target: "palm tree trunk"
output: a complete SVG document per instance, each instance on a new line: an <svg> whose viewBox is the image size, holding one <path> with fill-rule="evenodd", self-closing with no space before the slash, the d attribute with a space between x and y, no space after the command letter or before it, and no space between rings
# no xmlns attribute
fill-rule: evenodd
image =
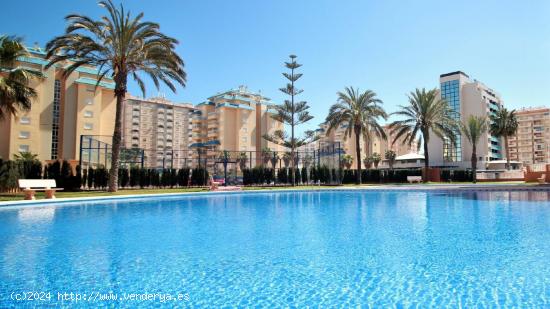
<svg viewBox="0 0 550 309"><path fill-rule="evenodd" d="M510 168L510 157L508 145L508 137L506 134L504 137L505 142L504 144L506 152L506 158L507 160L506 165L506 169L509 170Z"/></svg>
<svg viewBox="0 0 550 309"><path fill-rule="evenodd" d="M472 149L471 163L473 174L473 183L477 183L477 155L476 146L474 143Z"/></svg>
<svg viewBox="0 0 550 309"><path fill-rule="evenodd" d="M425 166L423 176L423 182L428 182L428 178L429 160L428 145L429 137L427 132L424 132L423 135L424 139L423 141L424 145L423 146L425 159L424 166Z"/></svg>
<svg viewBox="0 0 550 309"><path fill-rule="evenodd" d="M118 176L120 153L122 138L122 123L123 104L125 99L126 89L126 83L127 77L121 74L121 75L115 78L116 86L115 88L116 104L115 125L112 140L111 163L111 168L109 174L109 185L108 192L116 192L118 189Z"/></svg>
<svg viewBox="0 0 550 309"><path fill-rule="evenodd" d="M360 137L361 129L356 126L354 129L355 136L356 142L356 154L357 158L356 159L357 163L357 167L356 184L361 184L362 180L361 179L361 156L360 141Z"/></svg>

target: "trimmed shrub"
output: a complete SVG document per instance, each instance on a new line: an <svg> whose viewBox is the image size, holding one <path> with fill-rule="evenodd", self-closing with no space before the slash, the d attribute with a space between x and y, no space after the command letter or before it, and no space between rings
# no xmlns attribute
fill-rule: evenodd
<svg viewBox="0 0 550 309"><path fill-rule="evenodd" d="M121 167L120 169L119 167L118 184L119 186L123 188L125 188L128 186L130 179L130 177L129 172L127 168Z"/></svg>
<svg viewBox="0 0 550 309"><path fill-rule="evenodd" d="M178 170L177 179L178 186L183 187L187 187L189 184L189 178L190 172L189 168L181 168Z"/></svg>
<svg viewBox="0 0 550 309"><path fill-rule="evenodd" d="M308 174L307 168L306 167L302 167L301 174L301 180L303 185L304 183L304 185L309 183Z"/></svg>
<svg viewBox="0 0 550 309"><path fill-rule="evenodd" d="M289 179L288 174L288 169L286 168L280 168L278 171L277 175L277 179L278 183L285 184L287 183Z"/></svg>
<svg viewBox="0 0 550 309"><path fill-rule="evenodd" d="M204 168L200 167L202 168L197 168L192 170L191 177L191 184L194 186L203 186L207 185L207 180L208 182L209 176L208 171Z"/></svg>
<svg viewBox="0 0 550 309"><path fill-rule="evenodd" d="M18 185L17 181L20 177L20 169L18 165L15 161L8 160L4 161L0 159L0 191L12 191L17 189Z"/></svg>

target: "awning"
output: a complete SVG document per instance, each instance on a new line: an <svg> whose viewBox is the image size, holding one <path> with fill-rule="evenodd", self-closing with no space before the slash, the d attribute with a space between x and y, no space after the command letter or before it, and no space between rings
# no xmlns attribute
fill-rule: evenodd
<svg viewBox="0 0 550 309"><path fill-rule="evenodd" d="M404 154L406 155L399 156L395 158L396 161L405 160L423 160L426 158L422 155L417 153L410 153L408 154Z"/></svg>

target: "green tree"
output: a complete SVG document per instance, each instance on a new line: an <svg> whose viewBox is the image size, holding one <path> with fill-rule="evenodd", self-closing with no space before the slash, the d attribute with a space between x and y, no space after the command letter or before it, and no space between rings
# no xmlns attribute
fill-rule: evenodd
<svg viewBox="0 0 550 309"><path fill-rule="evenodd" d="M0 37L0 120L10 114L16 116L18 111L29 111L31 108L32 99L37 96L36 90L28 85L32 79L38 79L43 78L43 74L38 71L18 66L16 64L18 58L28 56L29 53L23 45L21 38L4 35Z"/></svg>
<svg viewBox="0 0 550 309"><path fill-rule="evenodd" d="M69 23L65 34L53 39L46 45L47 53L46 58L51 60L46 67L50 67L59 62L72 61L63 74L68 75L81 66L99 67L96 87L104 77L108 75L113 77L115 84L114 92L116 99L115 123L112 141L112 151L109 184L109 191L114 192L118 190L118 172L120 159L122 119L123 104L127 90L127 81L129 76L133 77L145 97L145 84L139 74L142 73L148 76L158 89L161 81L175 92L176 88L174 82L185 87L186 75L183 69L184 63L174 50L179 41L160 32L160 26L156 23L142 21L143 12L134 17L121 6L117 8L111 0L99 2L100 6L107 10L108 15L96 20L86 16L74 14L65 17Z"/></svg>
<svg viewBox="0 0 550 309"><path fill-rule="evenodd" d="M472 170L473 174L473 182L476 183L477 181L477 174L476 176L477 168L477 144L483 134L487 132L488 128L487 118L479 116L470 115L468 119L464 122L460 124L461 126L461 131L472 146L471 165Z"/></svg>
<svg viewBox="0 0 550 309"><path fill-rule="evenodd" d="M395 151L394 151L390 149L385 151L385 158L388 162L389 168L392 169L395 163L396 155Z"/></svg>
<svg viewBox="0 0 550 309"><path fill-rule="evenodd" d="M518 122L516 117L515 110L508 111L505 107L500 106L496 113L490 116L490 132L493 136L500 137L504 137L504 145L506 153L506 169L510 169L510 158L508 144L508 138L516 133L518 126Z"/></svg>
<svg viewBox="0 0 550 309"><path fill-rule="evenodd" d="M283 73L283 76L289 81L285 87L279 89L284 93L290 97L290 100L285 100L283 104L274 106L275 114L271 116L273 119L289 126L291 131L290 136L282 130L277 130L271 135L267 134L262 137L267 140L290 149L291 158L295 158L297 148L316 140L318 138L313 131L306 131L303 137L296 137L295 130L296 126L310 121L314 117L309 114L307 101L295 101L295 97L304 91L296 88L295 83L304 74L294 72L303 65L296 63L296 55L290 55L290 61L285 63L286 68L290 69L290 73ZM296 183L294 178L295 172L296 158L290 161L290 176L293 187Z"/></svg>
<svg viewBox="0 0 550 309"><path fill-rule="evenodd" d="M355 133L356 159L361 157L361 150L360 143L362 136L367 142L373 134L383 139L386 139L386 135L382 126L378 123L380 119L387 119L388 116L381 105L383 102L377 96L375 92L368 90L362 92L352 87L346 87L343 92L338 92L338 102L331 106L326 121L329 126L327 130L327 134L343 125L347 125L345 137L351 137ZM359 158L356 162L357 168L356 183L361 185L361 160Z"/></svg>
<svg viewBox="0 0 550 309"><path fill-rule="evenodd" d="M405 106L400 106L400 110L392 114L404 118L396 121L390 124L391 131L395 136L392 145L402 137L404 142L410 145L419 140L419 145L423 142L425 161L425 169L429 168L429 158L428 145L431 132L443 140L448 141L453 145L456 145L456 135L460 129L459 125L452 117L453 112L444 99L439 98L437 89L427 90L418 88L408 96L409 105ZM424 182L428 181L425 177Z"/></svg>

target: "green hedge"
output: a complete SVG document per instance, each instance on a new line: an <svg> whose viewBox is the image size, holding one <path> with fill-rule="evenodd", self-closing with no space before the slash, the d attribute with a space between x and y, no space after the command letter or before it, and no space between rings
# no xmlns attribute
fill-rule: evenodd
<svg viewBox="0 0 550 309"><path fill-rule="evenodd" d="M441 170L441 181L445 181L464 182L469 182L473 181L473 174L472 170Z"/></svg>
<svg viewBox="0 0 550 309"><path fill-rule="evenodd" d="M407 183L407 176L422 176L422 172L421 169L395 169L393 170L370 169L366 170L362 170L362 183ZM473 174L471 170L441 170L441 181L449 181L468 182L473 180ZM345 170L343 173L342 184L353 184L356 180L356 170Z"/></svg>

